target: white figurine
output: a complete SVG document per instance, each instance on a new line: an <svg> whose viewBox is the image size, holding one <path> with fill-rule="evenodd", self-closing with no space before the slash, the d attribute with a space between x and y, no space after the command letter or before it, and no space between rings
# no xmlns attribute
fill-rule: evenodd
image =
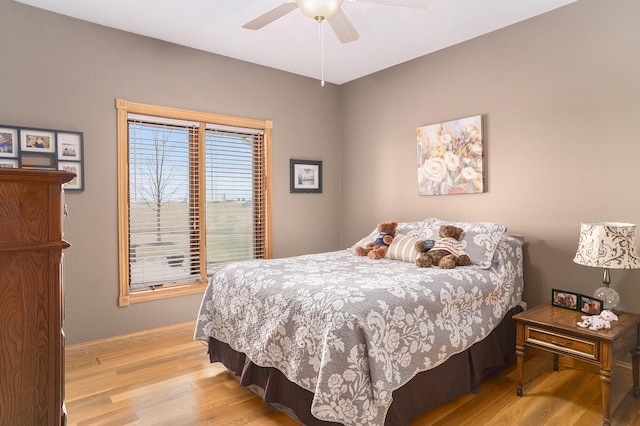
<svg viewBox="0 0 640 426"><path fill-rule="evenodd" d="M606 329L610 329L611 325L611 321L617 321L619 317L612 312L607 310L603 310L599 315L585 316L581 317L583 321L577 323L578 326L592 330Z"/></svg>

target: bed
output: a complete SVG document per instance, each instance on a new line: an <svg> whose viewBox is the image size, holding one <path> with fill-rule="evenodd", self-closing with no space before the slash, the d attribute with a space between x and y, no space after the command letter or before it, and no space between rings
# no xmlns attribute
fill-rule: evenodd
<svg viewBox="0 0 640 426"><path fill-rule="evenodd" d="M483 378L512 359L515 345L515 327L510 317L520 310L523 287L523 240L507 234L504 225L484 222L452 222L428 217L424 221L401 223L385 258L377 260L356 256L352 250L355 246L374 239L374 231L346 250L278 259L245 261L227 265L211 277L200 307L194 337L208 343L210 362L221 362L246 386L252 386L267 402L278 403L304 424L332 424L361 425L406 424L421 413L452 398L475 390ZM463 242L473 264L451 270L416 267L411 245L418 238L435 239L441 224L452 224L464 228Z"/></svg>

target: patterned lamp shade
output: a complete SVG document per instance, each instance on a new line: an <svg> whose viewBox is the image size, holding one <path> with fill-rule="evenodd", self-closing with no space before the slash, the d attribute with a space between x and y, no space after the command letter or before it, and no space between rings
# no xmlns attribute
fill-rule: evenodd
<svg viewBox="0 0 640 426"><path fill-rule="evenodd" d="M574 259L575 263L587 266L604 268L623 269L640 268L640 258L638 254L635 231L636 225L627 223L604 222L600 223L581 223L581 228L578 248Z"/></svg>

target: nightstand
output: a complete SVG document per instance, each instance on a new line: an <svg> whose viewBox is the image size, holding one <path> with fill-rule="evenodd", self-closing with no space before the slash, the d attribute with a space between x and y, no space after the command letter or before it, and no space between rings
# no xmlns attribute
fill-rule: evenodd
<svg viewBox="0 0 640 426"><path fill-rule="evenodd" d="M599 366L602 391L603 425L610 425L611 420L610 405L610 388L612 380L612 367L619 357L630 351L632 355L633 397L640 397L639 369L640 353L640 316L626 312L619 316L619 320L611 322L611 328L594 331L576 325L581 319L582 312L555 307L549 304L536 307L513 316L517 323L516 349L518 382L517 395L523 396L523 362L526 347L534 347L554 354L554 371L558 368L557 360L559 355L571 357Z"/></svg>

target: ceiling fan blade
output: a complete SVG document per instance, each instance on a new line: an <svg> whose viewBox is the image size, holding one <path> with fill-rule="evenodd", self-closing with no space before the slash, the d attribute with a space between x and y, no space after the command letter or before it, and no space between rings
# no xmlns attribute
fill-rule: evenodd
<svg viewBox="0 0 640 426"><path fill-rule="evenodd" d="M294 2L288 2L280 5L270 10L247 23L241 26L246 29L257 30L278 19L298 8L298 4Z"/></svg>
<svg viewBox="0 0 640 426"><path fill-rule="evenodd" d="M391 6L403 7L425 9L429 7L431 0L358 0L358 1L384 5Z"/></svg>
<svg viewBox="0 0 640 426"><path fill-rule="evenodd" d="M341 9L338 9L338 11L333 17L328 20L333 30L337 36L339 40L343 43L348 43L356 40L360 37L358 33L350 21Z"/></svg>

